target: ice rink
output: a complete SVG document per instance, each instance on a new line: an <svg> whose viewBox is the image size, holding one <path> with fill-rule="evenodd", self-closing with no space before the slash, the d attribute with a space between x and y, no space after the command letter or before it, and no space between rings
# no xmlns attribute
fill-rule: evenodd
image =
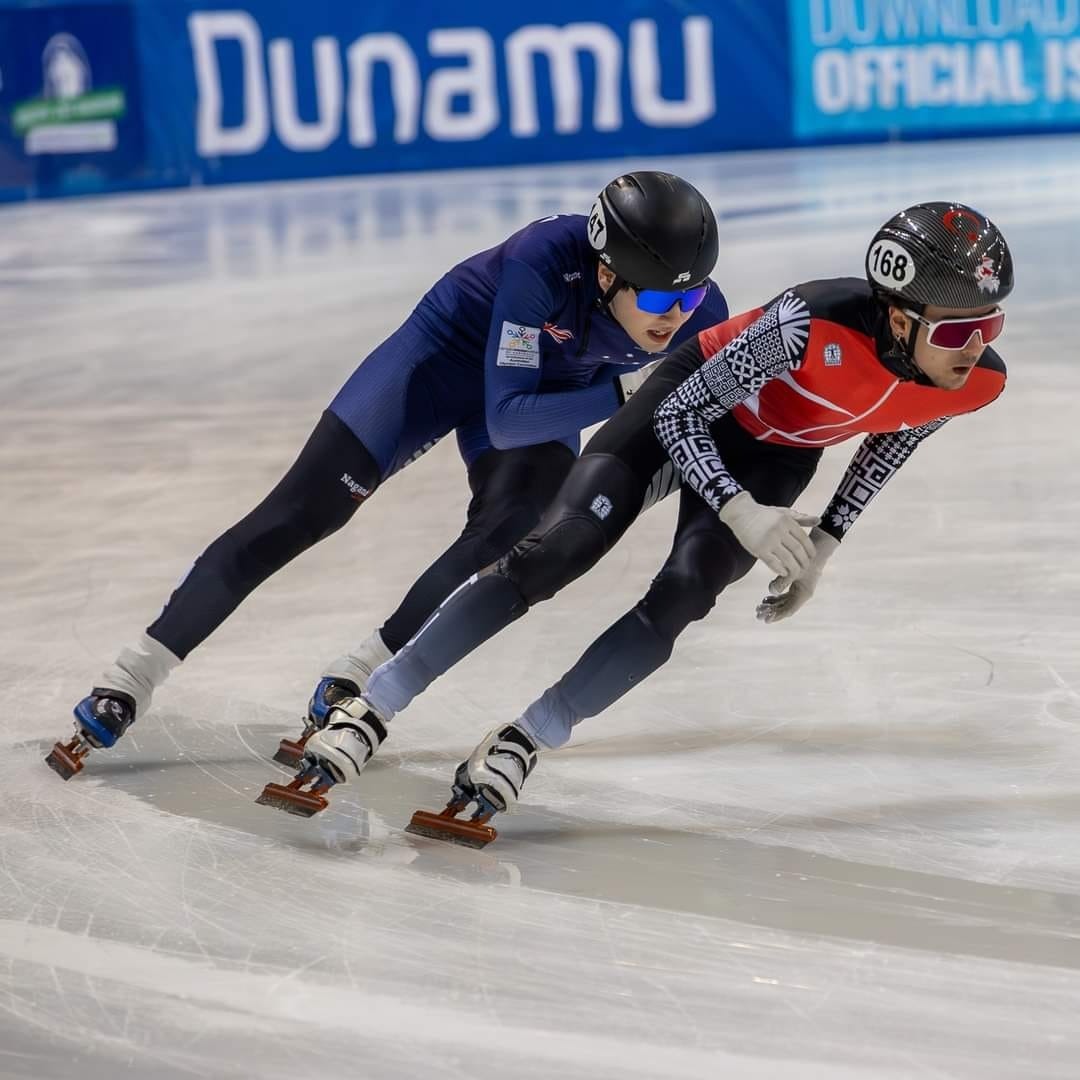
<svg viewBox="0 0 1080 1080"><path fill-rule="evenodd" d="M1051 138L751 154L221 189L10 206L0 210L0 482L4 501L0 536L0 1078L129 1078L686 1078L1070 1078L1080 1075L1080 498L1078 254L1080 138ZM342 381L448 266L538 216L588 210L595 192L616 173L644 165L680 171L714 201L722 231L717 279L737 312L805 279L857 274L871 232L898 208L920 199L960 198L994 217L1012 243L1018 279L1001 348L1011 380L998 404L952 423L923 447L850 534L813 601L792 621L765 628L752 615L770 575L759 566L683 637L672 663L541 762L495 845L478 852L404 834L412 810L441 808L455 764L497 720L510 720L641 594L669 549L675 500L650 511L600 567L473 655L399 718L361 785L335 790L329 811L307 822L253 804L264 782L288 775L268 759L298 720L323 663L367 636L462 525L467 487L452 438L396 477L342 531L268 581L172 678L127 737L65 785L41 761L106 663L153 618L196 554L266 494ZM823 509L856 443L832 449L801 507Z"/></svg>

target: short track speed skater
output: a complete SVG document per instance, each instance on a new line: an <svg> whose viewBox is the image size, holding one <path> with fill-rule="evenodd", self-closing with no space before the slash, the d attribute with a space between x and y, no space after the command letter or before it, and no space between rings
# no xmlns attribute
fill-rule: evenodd
<svg viewBox="0 0 1080 1080"><path fill-rule="evenodd" d="M67 743L57 742L45 759L46 764L64 780L68 780L84 768L84 760L91 750L112 747L135 719L135 700L125 693L109 689L94 688L89 696L80 701L74 710L75 734Z"/></svg>
<svg viewBox="0 0 1080 1080"><path fill-rule="evenodd" d="M328 807L326 793L337 784L345 783L357 777L388 735L386 725L361 696L340 700L328 710L325 726L314 731L304 740L298 774L288 786L269 782L257 799L257 803L273 807L298 816L310 817Z"/></svg>
<svg viewBox="0 0 1080 1080"><path fill-rule="evenodd" d="M405 830L411 833L480 849L498 837L495 828L486 823L497 813L505 811L518 800L524 782L536 765L537 747L526 733L514 724L490 732L456 771L450 801L441 813L417 810ZM470 817L458 817L472 806L473 811Z"/></svg>

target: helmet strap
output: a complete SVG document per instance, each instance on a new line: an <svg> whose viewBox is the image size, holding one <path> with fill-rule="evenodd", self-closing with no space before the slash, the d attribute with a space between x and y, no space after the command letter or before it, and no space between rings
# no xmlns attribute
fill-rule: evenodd
<svg viewBox="0 0 1080 1080"><path fill-rule="evenodd" d="M617 293L627 284L626 280L616 273L610 286L599 299L599 307L610 315L610 305Z"/></svg>
<svg viewBox="0 0 1080 1080"><path fill-rule="evenodd" d="M922 386L934 386L933 382L916 363L914 355L919 326L914 320L910 320L910 325L905 340L901 342L892 334L891 325L888 326L888 335L891 346L881 357L887 367L905 381L911 381ZM889 305L898 306L887 297L883 297L884 309L887 325L889 322ZM920 312L925 305L911 303L912 307Z"/></svg>

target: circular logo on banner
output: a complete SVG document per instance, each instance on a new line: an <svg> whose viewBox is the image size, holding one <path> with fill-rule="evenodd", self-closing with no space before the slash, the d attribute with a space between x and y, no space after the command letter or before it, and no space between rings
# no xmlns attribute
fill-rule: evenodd
<svg viewBox="0 0 1080 1080"><path fill-rule="evenodd" d="M870 278L887 289L898 290L912 283L916 276L916 269L913 257L902 245L890 240L882 240L875 244L868 254L867 267Z"/></svg>
<svg viewBox="0 0 1080 1080"><path fill-rule="evenodd" d="M588 238L593 248L601 252L606 245L607 236L606 221L601 201L598 197L594 202L588 220L587 226Z"/></svg>

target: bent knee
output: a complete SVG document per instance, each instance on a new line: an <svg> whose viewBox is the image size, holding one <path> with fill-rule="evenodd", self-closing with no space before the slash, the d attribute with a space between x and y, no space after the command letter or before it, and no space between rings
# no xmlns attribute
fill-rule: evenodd
<svg viewBox="0 0 1080 1080"><path fill-rule="evenodd" d="M655 578L641 604L642 611L661 635L672 641L691 623L703 619L711 612L719 595L728 585L744 576L753 565L754 558L742 549L736 550L725 544L718 544L704 541L685 544Z"/></svg>
<svg viewBox="0 0 1080 1080"><path fill-rule="evenodd" d="M592 566L602 555L606 547L605 535L598 524L586 517L576 515L561 519L539 536L530 536L515 546L502 562L500 570L513 581L529 605L549 599Z"/></svg>
<svg viewBox="0 0 1080 1080"><path fill-rule="evenodd" d="M715 605L717 590L697 577L678 572L660 574L654 581L639 606L643 614L663 639L673 643L680 633L691 623L703 619Z"/></svg>

